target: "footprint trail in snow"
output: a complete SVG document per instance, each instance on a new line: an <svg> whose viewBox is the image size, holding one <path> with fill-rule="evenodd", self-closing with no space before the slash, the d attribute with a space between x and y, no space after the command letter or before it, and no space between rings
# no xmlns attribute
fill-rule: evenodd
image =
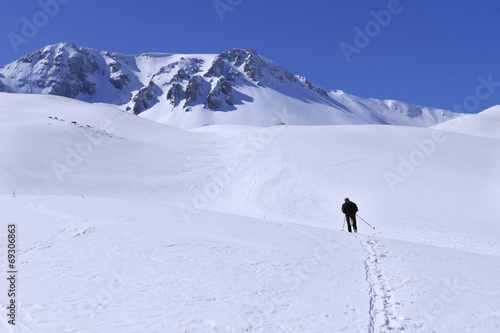
<svg viewBox="0 0 500 333"><path fill-rule="evenodd" d="M394 296L392 294L393 289L389 286L384 272L381 266L381 259L386 256L380 252L378 242L374 240L369 236L364 236L357 234L357 237L367 255L365 262L366 278L369 285L370 300L369 315L369 333L387 333L385 332L397 333L406 331L403 325L398 321L395 306Z"/></svg>

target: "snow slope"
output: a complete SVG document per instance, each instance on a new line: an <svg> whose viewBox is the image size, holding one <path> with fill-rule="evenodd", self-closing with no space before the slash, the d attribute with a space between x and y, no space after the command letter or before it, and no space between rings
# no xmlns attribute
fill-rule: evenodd
<svg viewBox="0 0 500 333"><path fill-rule="evenodd" d="M433 126L437 129L479 136L500 138L500 106L494 106L477 114L471 115L466 115L435 126Z"/></svg>
<svg viewBox="0 0 500 333"><path fill-rule="evenodd" d="M0 239L7 239L7 224L16 223L18 251L18 287L16 330L1 315L2 332L431 332L496 332L500 326L500 260L500 227L497 222L500 211L496 199L500 185L499 139L435 129L372 125L354 126L285 126L263 127L220 125L185 131L142 119L105 104L89 104L62 97L0 93L0 137L2 157L0 168L0 196L4 226L0 231ZM342 231L343 216L339 209L346 195L358 204L361 215L375 230L358 219L358 235ZM0 301L3 309L9 301L4 291ZM6 250L0 256L6 268ZM1 288L8 290L5 280Z"/></svg>

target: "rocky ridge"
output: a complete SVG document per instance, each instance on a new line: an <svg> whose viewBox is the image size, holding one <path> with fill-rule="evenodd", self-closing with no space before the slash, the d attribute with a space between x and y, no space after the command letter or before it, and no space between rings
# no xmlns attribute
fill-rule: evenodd
<svg viewBox="0 0 500 333"><path fill-rule="evenodd" d="M184 117L181 113L204 112L208 116L209 112L243 112L255 104L257 108L286 109L284 113L293 115L279 122L301 123L299 119L306 119L305 124L364 123L391 123L408 125L429 126L449 119L453 114L448 111L422 107L395 101L366 100L335 90L327 90L314 84L305 78L291 73L277 64L259 55L252 49L235 49L215 55L143 54L136 56L125 55L76 46L71 43L59 43L31 53L0 69L0 92L58 95L90 102L100 102L114 104L126 111L137 115L155 113L153 119L169 117L169 114L176 114L176 119L172 124ZM311 116L315 121L307 120L307 112L324 114ZM244 120L231 120L238 123ZM359 116L359 109L364 113Z"/></svg>

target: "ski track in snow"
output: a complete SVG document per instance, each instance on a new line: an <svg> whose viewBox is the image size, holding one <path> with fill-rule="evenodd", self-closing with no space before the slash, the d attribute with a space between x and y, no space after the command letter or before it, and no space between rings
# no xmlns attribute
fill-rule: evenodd
<svg viewBox="0 0 500 333"><path fill-rule="evenodd" d="M21 252L25 255L29 253L29 254L33 255L39 251L53 246L56 242L62 241L91 232L94 228L84 224L88 221L79 217L62 214L52 210L48 209L42 205L42 201L52 200L51 198L43 199L39 198L28 202L24 206L31 210L50 217L57 221L62 229L59 231L51 235L43 241Z"/></svg>
<svg viewBox="0 0 500 333"><path fill-rule="evenodd" d="M2 332L14 333L13 332L13 326L9 324L8 325L7 319L5 319L2 317L4 316L0 317L0 321L2 325ZM3 309L7 307L5 304L0 304Z"/></svg>
<svg viewBox="0 0 500 333"><path fill-rule="evenodd" d="M10 216L33 221L18 252L25 263L26 292L19 288L26 300L18 303L16 327L9 325L5 316L0 321L0 332L63 332L59 327L86 327L85 332L285 332L414 333L416 328L429 333L431 324L439 333L496 332L499 326L498 257L487 257L500 254L496 206L492 199L498 186L498 161L491 152L498 148L498 142L447 133L448 140L409 177L398 188L402 193L393 193L376 176L396 166L399 156L407 157L416 142L428 142L434 132L392 127L320 127L312 129L287 127L282 134L257 138L259 130L235 127L224 135L225 128L202 130L219 134L212 143L209 136L197 138L178 133L188 141L172 145L144 139L149 130L156 134L156 129L132 117L120 130L133 146L111 142L101 145L75 175L74 182L60 183L52 194L61 192L60 196L33 195L33 183L42 190L52 186L52 178L40 172L51 171L50 163L64 158L65 146L78 137L60 128L38 129L40 114L24 125L38 106L21 100L4 113L14 120L23 118L22 127L5 122L6 162L0 176L7 176L4 198L8 209L7 188L18 181L28 197L19 196ZM331 231L332 221L341 216L338 207L332 207L331 200L341 200L344 191L362 184L363 193L353 194L378 223L376 233L347 235ZM194 202L195 190L209 191L214 183L220 188L206 194L208 205L193 217L192 225L184 225L176 205ZM32 133L43 138L44 145L27 144L21 148L14 133ZM437 198L444 199L439 209L446 218L426 219L421 207L432 207ZM477 207L477 221L469 226L468 207ZM145 169L152 172L137 172L137 156L146 158ZM60 106L40 103L65 115L69 104ZM82 189L89 189L90 203L80 204ZM169 128L161 129L161 140L170 138ZM388 217L374 215L396 206ZM491 233L468 232L486 226ZM95 121L108 116L96 110ZM482 170L482 178L470 171ZM427 185L436 185L430 194ZM219 190L220 197L210 197ZM392 148L377 150L380 145Z"/></svg>
<svg viewBox="0 0 500 333"><path fill-rule="evenodd" d="M56 212L47 208L42 205L43 201L51 200L53 198L37 198L24 204L26 208L50 217L59 223L60 230L39 243L19 252L24 258L28 254L32 257L41 250L49 248L60 242L85 234L92 231L93 227L88 226L85 219ZM21 332L34 333L38 332L39 325L26 308L31 306L31 304L23 304L19 302L17 311L18 315L16 319L16 328L15 332ZM8 327L9 332L13 332L12 327Z"/></svg>
<svg viewBox="0 0 500 333"><path fill-rule="evenodd" d="M18 302L16 307L16 311L15 326L14 326L6 321L11 319L9 317L6 319L2 318L1 321L3 327L0 332L5 332L12 333L16 332L29 333L36 333L39 331L34 327L38 327L38 323L30 314L25 308L25 304ZM0 304L1 308L6 309L8 305Z"/></svg>
<svg viewBox="0 0 500 333"><path fill-rule="evenodd" d="M370 302L369 313L369 322L368 333L385 333L389 332L394 333L405 332L405 330L398 320L396 315L394 298L392 294L392 289L388 283L384 272L381 266L381 262L385 255L379 251L380 244L369 236L356 235L367 255L365 262L366 278L369 285Z"/></svg>

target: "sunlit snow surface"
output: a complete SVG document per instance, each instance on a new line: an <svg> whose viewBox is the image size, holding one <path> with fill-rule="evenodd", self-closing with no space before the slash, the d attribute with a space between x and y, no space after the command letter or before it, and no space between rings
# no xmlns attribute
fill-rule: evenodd
<svg viewBox="0 0 500 333"><path fill-rule="evenodd" d="M2 220L0 238L5 245L8 224L16 223L18 286L16 327L7 324L7 280L2 285L0 332L432 332L497 332L500 328L500 234L498 197L500 185L500 141L491 125L500 119L498 107L435 129L378 125L297 127L292 126L254 127L219 125L184 131L133 116L103 104L90 104L58 97L1 93L0 98L0 173ZM358 234L347 234L340 207L347 196L360 207L359 216L375 228L358 219ZM6 246L0 253L3 270L7 271Z"/></svg>

